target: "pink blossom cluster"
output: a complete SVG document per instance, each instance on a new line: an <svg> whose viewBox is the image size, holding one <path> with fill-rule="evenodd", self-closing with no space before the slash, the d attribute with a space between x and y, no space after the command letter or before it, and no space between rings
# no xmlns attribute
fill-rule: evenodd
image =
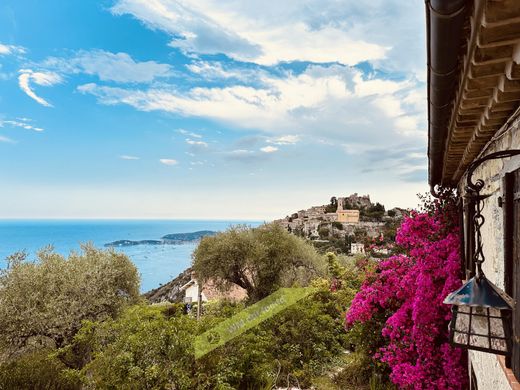
<svg viewBox="0 0 520 390"><path fill-rule="evenodd" d="M442 303L447 294L461 286L458 228L455 210L452 201L444 202L435 201L433 210L429 212L413 212L404 219L396 237L396 243L406 250L406 255L395 255L381 262L374 273L369 274L346 315L346 325L351 326L358 321L362 323L372 319L376 313L388 313L382 333L388 343L375 354L374 358L386 363L391 369L390 379L401 389L463 389L467 384L467 371L463 351L450 345L448 341L448 324L451 317L450 307Z"/></svg>

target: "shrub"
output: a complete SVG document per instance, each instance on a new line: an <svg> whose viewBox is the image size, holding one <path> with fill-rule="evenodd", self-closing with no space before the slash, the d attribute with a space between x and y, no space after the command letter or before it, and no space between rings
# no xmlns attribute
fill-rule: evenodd
<svg viewBox="0 0 520 390"><path fill-rule="evenodd" d="M0 271L0 345L9 350L21 350L38 345L43 345L60 347L69 341L80 327L83 320L99 320L114 317L125 305L137 301L139 294L139 280L137 270L127 256L112 250L102 251L87 245L82 247L82 253L72 253L67 259L48 248L39 252L36 262L26 261L26 254L15 254L8 259L8 268Z"/></svg>
<svg viewBox="0 0 520 390"><path fill-rule="evenodd" d="M67 370L66 366L52 354L52 350L41 349L17 357L0 365L0 389L32 389L79 390L81 387L81 382L78 375L72 371Z"/></svg>
<svg viewBox="0 0 520 390"><path fill-rule="evenodd" d="M343 230L343 225L342 223L337 221L333 221L332 224L333 227L339 230Z"/></svg>
<svg viewBox="0 0 520 390"><path fill-rule="evenodd" d="M459 243L456 208L454 199L446 195L442 199L427 203L424 212L413 212L405 218L397 234L397 242L405 250L405 254L393 256L381 262L374 273L369 274L347 314L347 324L351 326L359 323L374 326L376 331L386 339L382 347L378 338L367 347L377 361L388 364L392 381L401 388L426 389L436 388L449 389L462 389L466 384L467 373L462 351L450 345L448 339L448 323L451 316L449 307L442 303L447 294L460 286ZM378 324L382 331L377 330Z"/></svg>
<svg viewBox="0 0 520 390"><path fill-rule="evenodd" d="M329 228L324 226L319 228L318 233L321 239L327 239L329 236L330 232Z"/></svg>
<svg viewBox="0 0 520 390"><path fill-rule="evenodd" d="M126 310L119 319L110 319L103 322L85 322L82 329L74 338L73 343L60 351L60 358L65 362L76 361L82 356L77 356L78 350L83 354L87 353L94 358L80 370L85 383L89 388L152 389L172 388L179 389L192 389L194 385L192 368L195 363L193 346L194 330L197 326L195 319L185 315L171 316L167 306L143 306L137 305Z"/></svg>

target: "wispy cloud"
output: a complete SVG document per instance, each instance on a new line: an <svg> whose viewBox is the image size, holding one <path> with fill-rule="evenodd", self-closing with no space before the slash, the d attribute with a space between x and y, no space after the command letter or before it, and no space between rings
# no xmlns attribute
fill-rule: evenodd
<svg viewBox="0 0 520 390"><path fill-rule="evenodd" d="M168 33L172 36L171 46L185 51L206 54L215 54L224 53L232 57L250 59L261 54L261 47L247 40L228 28L219 24L203 13L193 9L188 3L182 3L178 1L170 0L163 1L159 0L150 1L146 0L119 0L111 9L115 15L130 14L140 20L152 29L159 29Z"/></svg>
<svg viewBox="0 0 520 390"><path fill-rule="evenodd" d="M21 69L20 74L18 78L20 88L30 97L37 102L42 105L48 107L53 107L50 103L41 97L36 94L31 87L31 83L33 83L42 86L51 86L62 82L61 76L56 73L52 72L44 72L34 71L30 69Z"/></svg>
<svg viewBox="0 0 520 390"><path fill-rule="evenodd" d="M298 135L283 135L285 136L275 137L277 138L268 139L267 142L270 143L278 145L293 145L299 142L301 137Z"/></svg>
<svg viewBox="0 0 520 390"><path fill-rule="evenodd" d="M260 162L268 160L270 157L271 152L265 152L260 150L240 149L235 149L224 153L225 158L229 160L238 162L246 164L256 164Z"/></svg>
<svg viewBox="0 0 520 390"><path fill-rule="evenodd" d="M28 122L30 122L31 121L27 118L20 118L17 120L0 120L0 127L8 126L15 127L23 128L29 130L34 130L32 131L40 132L44 131L44 129L40 127L34 126Z"/></svg>
<svg viewBox="0 0 520 390"><path fill-rule="evenodd" d="M389 48L360 38L354 40L341 25L311 25L300 19L295 21L292 13L297 12L301 18L301 8L296 10L294 5L289 9L278 2L252 3L245 6L233 1L233 6L222 4L216 1L202 0L187 3L173 0L119 0L112 9L113 14L131 14L152 29L159 29L168 33L173 37L170 45L189 53L208 54L224 54L236 60L254 62L259 64L270 65L285 61L336 62L352 65L364 61L384 58ZM284 19L276 14L285 12Z"/></svg>
<svg viewBox="0 0 520 390"><path fill-rule="evenodd" d="M173 166L178 164L178 161L174 159L170 159L164 158L159 160L162 164L170 166Z"/></svg>
<svg viewBox="0 0 520 390"><path fill-rule="evenodd" d="M378 80L376 76L365 77L360 70L343 66L312 65L300 74L273 75L263 77L261 86L236 85L213 87L195 87L185 92L176 91L175 86L136 90L104 86L91 83L79 86L78 91L96 96L99 102L105 104L127 104L143 111L161 110L191 117L204 117L230 124L238 128L259 130L276 135L269 138L272 144L287 145L297 143L304 135L322 139L331 139L335 144L340 139L352 142L366 142L380 137L381 133L425 139L425 107L416 99L409 97L415 95L419 86L406 80L400 81ZM302 135L287 135L288 129Z"/></svg>
<svg viewBox="0 0 520 390"><path fill-rule="evenodd" d="M175 131L183 135L189 136L193 138L202 138L202 135L192 132L188 131L184 129L178 129Z"/></svg>
<svg viewBox="0 0 520 390"><path fill-rule="evenodd" d="M254 81L258 79L267 73L265 70L258 66L251 67L237 66L237 64L226 64L216 61L206 61L198 60L186 65L186 68L192 73L206 80L223 80L234 79L245 82Z"/></svg>
<svg viewBox="0 0 520 390"><path fill-rule="evenodd" d="M5 136L0 135L0 142L5 143L7 143L14 144L18 142L14 140Z"/></svg>
<svg viewBox="0 0 520 390"><path fill-rule="evenodd" d="M203 147L206 148L208 147L208 143L203 141L198 140L186 139L185 142L190 145L195 146Z"/></svg>
<svg viewBox="0 0 520 390"><path fill-rule="evenodd" d="M22 54L26 52L25 48L21 47L22 46L8 45L0 43L0 55Z"/></svg>
<svg viewBox="0 0 520 390"><path fill-rule="evenodd" d="M277 147L269 146L264 147L260 148L261 151L265 153L273 153L279 150Z"/></svg>
<svg viewBox="0 0 520 390"><path fill-rule="evenodd" d="M112 81L122 83L148 83L158 78L170 76L172 71L171 65L150 61L146 61L140 62L135 60L128 54L123 52L117 53L113 53L102 50L97 50L87 51L83 50L78 52L69 58L61 57L49 57L39 65L45 68L54 70L60 73L75 74L79 73L96 76L102 81Z"/></svg>
<svg viewBox="0 0 520 390"><path fill-rule="evenodd" d="M139 160L140 158L140 157L129 155L120 155L119 158L123 160Z"/></svg>

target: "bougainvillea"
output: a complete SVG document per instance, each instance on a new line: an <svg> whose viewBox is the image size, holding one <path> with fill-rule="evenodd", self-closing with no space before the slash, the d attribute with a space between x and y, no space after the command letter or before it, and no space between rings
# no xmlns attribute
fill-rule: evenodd
<svg viewBox="0 0 520 390"><path fill-rule="evenodd" d="M455 203L452 197L444 195L441 200L430 201L423 212L412 211L409 216L405 217L396 237L396 243L404 250L405 254L396 255L380 262L375 272L369 274L346 315L346 327L371 320L381 313L388 313L381 335L387 340L386 344L374 354L373 358L387 364L391 370L390 378L399 388L410 389L462 389L466 384L467 372L463 351L450 345L448 341L448 324L451 317L450 308L442 303L447 294L461 285L458 229Z"/></svg>

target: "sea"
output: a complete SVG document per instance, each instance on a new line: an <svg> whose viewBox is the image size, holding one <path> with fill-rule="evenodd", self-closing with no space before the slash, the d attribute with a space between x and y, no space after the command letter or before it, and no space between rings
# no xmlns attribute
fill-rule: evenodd
<svg viewBox="0 0 520 390"><path fill-rule="evenodd" d="M81 243L91 243L97 247L103 248L105 244L119 240L157 240L167 234L176 233L185 233L203 230L222 231L233 225L244 224L254 227L260 225L262 221L212 220L0 220L0 268L5 268L7 264L5 259L8 255L20 251L27 251L30 261L35 260L37 251L51 245L56 252L66 256L72 251L79 251ZM178 245L142 245L122 247L117 247L116 250L125 253L133 262L141 275L141 291L146 292L168 282L191 265L191 256L198 243L192 242Z"/></svg>

